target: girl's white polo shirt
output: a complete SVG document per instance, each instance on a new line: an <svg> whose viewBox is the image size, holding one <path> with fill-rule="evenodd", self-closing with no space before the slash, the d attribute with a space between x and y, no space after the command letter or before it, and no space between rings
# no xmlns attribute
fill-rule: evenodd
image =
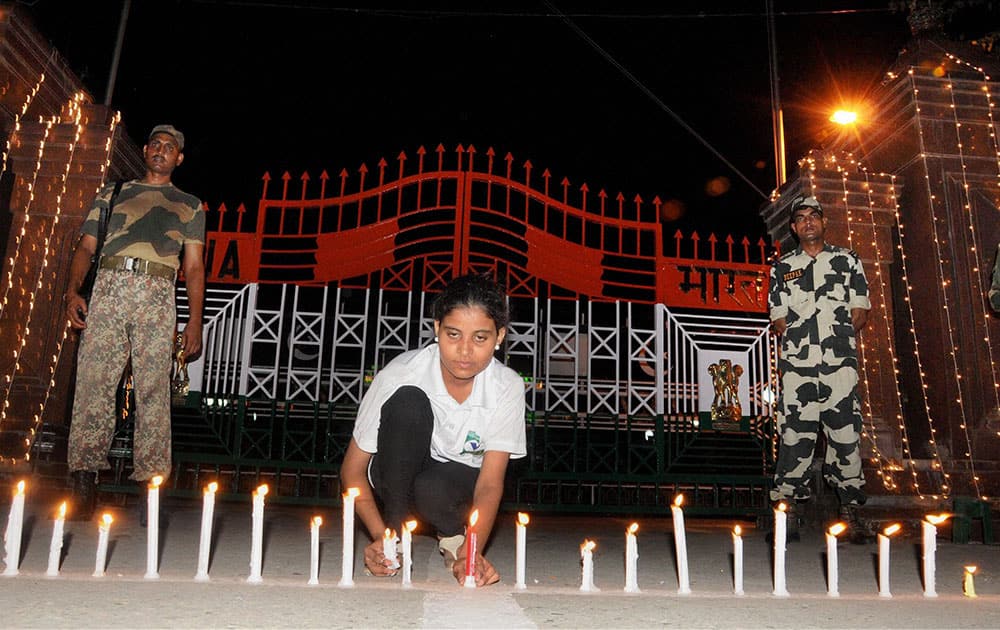
<svg viewBox="0 0 1000 630"><path fill-rule="evenodd" d="M483 454L487 450L508 452L512 458L524 457L526 453L525 418L525 395L523 379L494 357L483 371L475 376L470 397L459 405L447 391L442 376L438 343L424 348L403 353L395 358L376 374L360 405L353 435L356 442L364 452L377 453L377 438L383 405L399 387L410 385L420 388L427 396L433 412L434 424L431 441L431 456L438 461L455 461L477 468L481 467Z"/></svg>

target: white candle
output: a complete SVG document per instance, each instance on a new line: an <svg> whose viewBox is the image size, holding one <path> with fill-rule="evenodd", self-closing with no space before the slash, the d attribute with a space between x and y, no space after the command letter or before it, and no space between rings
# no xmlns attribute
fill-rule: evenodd
<svg viewBox="0 0 1000 630"><path fill-rule="evenodd" d="M319 529L322 524L323 520L321 516L314 516L311 522L310 531L311 535L310 554L310 577L308 581L308 585L319 585L318 577L319 569Z"/></svg>
<svg viewBox="0 0 1000 630"><path fill-rule="evenodd" d="M928 597L936 597L936 562L935 558L936 548L937 525L945 521L949 515L927 515L922 522L922 563L924 586L923 596Z"/></svg>
<svg viewBox="0 0 1000 630"><path fill-rule="evenodd" d="M164 478L158 475L152 478L148 486L147 505L147 567L145 579L159 579L158 568L158 550L159 534L158 530L159 520L159 488Z"/></svg>
<svg viewBox="0 0 1000 630"><path fill-rule="evenodd" d="M880 597L891 598L890 585L889 561L890 559L890 536L897 532L901 529L901 525L897 523L887 527L878 536L879 588L878 593Z"/></svg>
<svg viewBox="0 0 1000 630"><path fill-rule="evenodd" d="M846 524L842 523L837 523L828 529L826 536L827 564L828 597L839 597L839 574L837 544L837 536L846 529Z"/></svg>
<svg viewBox="0 0 1000 630"><path fill-rule="evenodd" d="M787 521L786 506L782 501L774 511L774 574L773 578L774 586L773 595L783 597L790 596L786 586L785 565L785 559L787 528Z"/></svg>
<svg viewBox="0 0 1000 630"><path fill-rule="evenodd" d="M5 569L3 576L15 576L19 574L19 564L22 534L25 499L25 481L21 479L16 486L8 516L8 521L5 533Z"/></svg>
<svg viewBox="0 0 1000 630"><path fill-rule="evenodd" d="M677 495L671 509L673 518L674 536L678 567L678 577L679 583L678 594L691 594L689 577L686 544L686 534L683 513L681 507L683 500L683 495Z"/></svg>
<svg viewBox="0 0 1000 630"><path fill-rule="evenodd" d="M342 559L342 575L338 585L342 587L350 587L354 585L353 574L354 552L354 533L355 499L360 493L359 488L349 488L342 496L343 501L342 536L343 540Z"/></svg>
<svg viewBox="0 0 1000 630"><path fill-rule="evenodd" d="M587 592L595 592L601 590L594 585L593 550L596 545L595 541L585 540L581 547L582 571L582 578L580 590Z"/></svg>
<svg viewBox="0 0 1000 630"><path fill-rule="evenodd" d="M54 523L53 533L50 545L47 571L45 575L51 577L58 576L61 556L61 552L63 545L65 516L67 507L67 503L65 501L60 504L58 513Z"/></svg>
<svg viewBox="0 0 1000 630"><path fill-rule="evenodd" d="M636 533L638 529L638 523L632 523L626 531L625 572L625 583L624 592L635 593L640 592L637 580L637 561L638 557Z"/></svg>
<svg viewBox="0 0 1000 630"><path fill-rule="evenodd" d="M401 529L402 535L401 545L402 549L402 587L407 588L412 587L412 582L411 578L412 572L412 531L417 527L417 521L411 520L404 523Z"/></svg>
<svg viewBox="0 0 1000 630"><path fill-rule="evenodd" d="M974 566L964 566L963 583L963 595L970 598L976 598L977 596L974 584L974 575L978 567Z"/></svg>
<svg viewBox="0 0 1000 630"><path fill-rule="evenodd" d="M469 588L476 588L476 558L478 551L478 543L475 525L478 519L478 509L474 509L470 515L469 522L466 532L466 561L464 587Z"/></svg>
<svg viewBox="0 0 1000 630"><path fill-rule="evenodd" d="M263 484L257 488L253 495L252 520L252 536L250 570L250 574L246 580L250 583L260 583L262 580L262 548L264 499L269 489L267 485Z"/></svg>
<svg viewBox="0 0 1000 630"><path fill-rule="evenodd" d="M741 533L741 527L738 525L734 527L732 536L733 540L734 566L734 594L739 596L744 595L743 580L743 541Z"/></svg>
<svg viewBox="0 0 1000 630"><path fill-rule="evenodd" d="M524 513L518 513L516 525L516 560L515 573L516 579L515 588L520 589L526 589L525 572L526 574L526 527L530 520L528 514Z"/></svg>
<svg viewBox="0 0 1000 630"><path fill-rule="evenodd" d="M211 482L206 487L203 494L203 504L198 561L198 565L195 580L200 581L209 581L208 571L214 510L215 498L218 487L217 482Z"/></svg>
<svg viewBox="0 0 1000 630"><path fill-rule="evenodd" d="M399 539L395 531L386 527L383 538L383 557L388 561L387 568L393 571L392 576L401 567L398 559L397 543Z"/></svg>
<svg viewBox="0 0 1000 630"><path fill-rule="evenodd" d="M104 513L99 526L99 538L97 548L95 566L93 577L104 577L105 573L107 551L110 528L113 519L110 514Z"/></svg>

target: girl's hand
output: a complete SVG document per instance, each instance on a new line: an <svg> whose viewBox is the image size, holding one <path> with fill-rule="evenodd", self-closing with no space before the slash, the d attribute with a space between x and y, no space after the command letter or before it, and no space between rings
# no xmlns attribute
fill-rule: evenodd
<svg viewBox="0 0 1000 630"><path fill-rule="evenodd" d="M481 554L477 553L476 558L475 576L477 587L487 586L499 582L500 575L492 564ZM458 558L452 568L454 577L460 584L464 584L465 580L465 572L466 560L463 547L462 552L462 557Z"/></svg>
<svg viewBox="0 0 1000 630"><path fill-rule="evenodd" d="M383 541L379 539L366 546L364 553L364 558L365 566L372 575L380 577L396 576L397 570L390 569L387 565L391 563L385 557L383 553Z"/></svg>

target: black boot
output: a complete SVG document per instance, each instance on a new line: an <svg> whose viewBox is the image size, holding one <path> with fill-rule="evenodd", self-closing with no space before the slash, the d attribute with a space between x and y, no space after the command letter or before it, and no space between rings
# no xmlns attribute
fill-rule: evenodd
<svg viewBox="0 0 1000 630"><path fill-rule="evenodd" d="M848 525L848 539L851 543L860 545L871 543L876 541L876 534L869 525L860 518L858 512L859 505L847 504L840 507L839 518Z"/></svg>
<svg viewBox="0 0 1000 630"><path fill-rule="evenodd" d="M97 473L92 471L80 470L72 472L73 486L73 503L70 515L70 520L81 521L90 520L96 507L97 497Z"/></svg>

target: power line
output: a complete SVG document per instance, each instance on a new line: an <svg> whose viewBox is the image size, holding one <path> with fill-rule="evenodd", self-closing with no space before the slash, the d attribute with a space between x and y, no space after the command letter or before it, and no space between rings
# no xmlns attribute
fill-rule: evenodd
<svg viewBox="0 0 1000 630"><path fill-rule="evenodd" d="M544 0L547 7L585 41L617 69L639 89L651 99L679 125L696 139L765 200L769 200L769 196L765 193L740 171L692 127L688 124L652 91L619 62L608 53L595 41L569 18L561 13L549 0Z"/></svg>

